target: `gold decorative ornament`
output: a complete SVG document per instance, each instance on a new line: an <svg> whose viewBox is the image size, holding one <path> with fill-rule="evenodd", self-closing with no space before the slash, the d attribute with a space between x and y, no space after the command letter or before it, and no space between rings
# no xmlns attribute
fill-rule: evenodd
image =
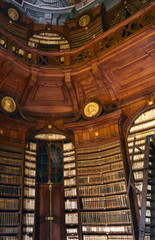
<svg viewBox="0 0 155 240"><path fill-rule="evenodd" d="M83 15L79 20L79 24L82 28L83 27L87 26L90 22L90 16L88 15Z"/></svg>
<svg viewBox="0 0 155 240"><path fill-rule="evenodd" d="M13 113L16 109L16 104L14 100L12 100L14 99L8 96L6 96L2 98L1 101L1 106L3 109L5 111L9 113Z"/></svg>
<svg viewBox="0 0 155 240"><path fill-rule="evenodd" d="M8 15L13 21L17 21L19 19L19 15L16 9L12 8L9 8L8 11Z"/></svg>
<svg viewBox="0 0 155 240"><path fill-rule="evenodd" d="M84 115L89 118L95 117L100 111L100 107L98 103L96 102L89 102L89 103L85 105L84 110Z"/></svg>

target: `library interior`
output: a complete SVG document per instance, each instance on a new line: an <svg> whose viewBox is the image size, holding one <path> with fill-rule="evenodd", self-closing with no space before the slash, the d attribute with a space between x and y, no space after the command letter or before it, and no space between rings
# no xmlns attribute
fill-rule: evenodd
<svg viewBox="0 0 155 240"><path fill-rule="evenodd" d="M151 0L0 0L0 240L155 240L155 235L155 24L155 1Z"/></svg>

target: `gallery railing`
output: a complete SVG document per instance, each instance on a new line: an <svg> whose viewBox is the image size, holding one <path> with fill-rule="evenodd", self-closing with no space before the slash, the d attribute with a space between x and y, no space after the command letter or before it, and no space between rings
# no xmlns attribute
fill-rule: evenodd
<svg viewBox="0 0 155 240"><path fill-rule="evenodd" d="M11 34L7 33L0 29L0 46L25 61L31 64L35 64L48 67L71 66L75 66L84 64L91 60L104 54L114 48L118 46L129 39L139 34L154 25L155 21L155 2L152 2L151 4L138 12L124 21L120 23L116 26L108 30L98 37L91 41L87 44L77 49L63 52L47 52L36 50L38 49L31 48L21 43L12 36Z"/></svg>

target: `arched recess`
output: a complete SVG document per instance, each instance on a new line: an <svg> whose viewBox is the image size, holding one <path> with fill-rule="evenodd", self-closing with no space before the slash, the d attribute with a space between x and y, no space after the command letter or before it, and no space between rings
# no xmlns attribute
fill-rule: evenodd
<svg viewBox="0 0 155 240"><path fill-rule="evenodd" d="M131 166L134 142L135 137L135 144L143 150L145 151L146 138L147 136L155 134L155 105L151 105L142 109L131 119L127 129L126 136L126 149L128 156L129 165ZM154 177L155 169L154 171L155 165L155 158L153 162L149 162L150 169L149 172L149 178L150 184L148 184L147 191L146 210L144 235L145 235L144 239L150 240L154 239L155 233L154 226L155 228L155 211L153 210L155 207L155 199L154 186L152 185L152 181L155 181ZM143 191L143 181L144 161L144 154L146 153L141 153L136 147L133 160L132 171L133 180L135 187L139 189L139 191ZM140 224L142 215L141 214L142 195L136 190L136 199L134 199L135 209L138 203L139 213L139 228L134 230L137 231L139 236L141 232L141 228ZM141 238L136 238L139 239Z"/></svg>
<svg viewBox="0 0 155 240"><path fill-rule="evenodd" d="M76 185L76 169L74 145L69 138L62 134L57 132L42 132L34 135L26 145L25 152L24 174L23 195L23 216L22 223L23 240L30 240L39 239L37 240L53 239L62 240L66 238L67 232L73 231L73 232L78 234L78 228L77 230L78 222L77 202ZM73 213L69 214L67 210L71 208L76 209ZM74 220L76 227L69 228L70 224L74 225Z"/></svg>

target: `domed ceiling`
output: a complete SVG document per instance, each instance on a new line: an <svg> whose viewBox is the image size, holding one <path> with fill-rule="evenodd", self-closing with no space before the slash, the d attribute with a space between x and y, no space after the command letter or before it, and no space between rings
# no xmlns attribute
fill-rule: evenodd
<svg viewBox="0 0 155 240"><path fill-rule="evenodd" d="M103 2L107 10L114 6L115 5L121 1L119 0L5 0L6 2L15 4L23 13L30 17L34 19L36 23L45 24L59 25L63 25L65 21L71 20L72 19L80 13L88 9L92 9L98 4L102 2Z"/></svg>

